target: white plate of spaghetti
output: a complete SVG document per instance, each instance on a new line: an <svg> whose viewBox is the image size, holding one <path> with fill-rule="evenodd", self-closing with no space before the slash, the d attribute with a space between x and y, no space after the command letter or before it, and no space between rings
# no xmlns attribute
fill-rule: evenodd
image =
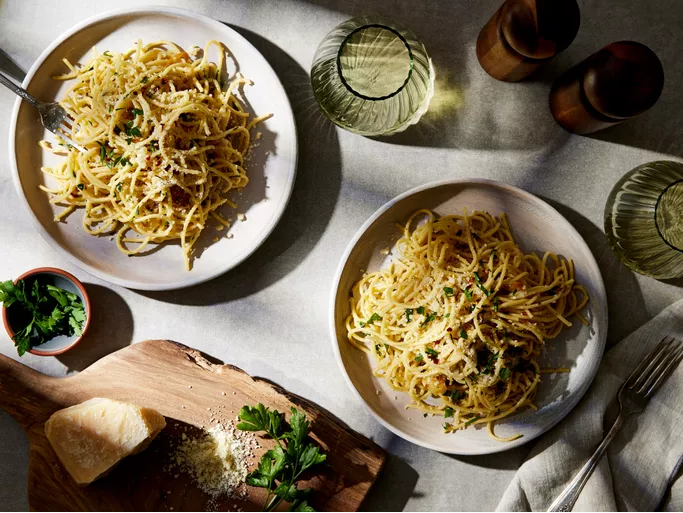
<svg viewBox="0 0 683 513"><path fill-rule="evenodd" d="M236 266L258 248L274 228L283 213L293 188L297 156L296 134L293 114L283 86L264 57L245 39L223 23L190 11L165 7L114 10L86 20L65 33L46 49L29 71L23 86L42 101L59 101L74 121L73 148L43 129L32 106L18 100L13 113L9 145L16 186L42 234L53 247L90 273L110 282L131 288L153 290L175 289L206 281Z"/></svg>
<svg viewBox="0 0 683 513"><path fill-rule="evenodd" d="M485 180L439 182L411 190L385 205L359 230L340 263L330 309L333 344L349 383L382 424L407 440L439 451L456 454L485 454L505 450L530 441L555 425L573 408L589 386L597 370L605 344L607 324L606 292L596 261L580 235L562 215L540 199L515 187Z"/></svg>

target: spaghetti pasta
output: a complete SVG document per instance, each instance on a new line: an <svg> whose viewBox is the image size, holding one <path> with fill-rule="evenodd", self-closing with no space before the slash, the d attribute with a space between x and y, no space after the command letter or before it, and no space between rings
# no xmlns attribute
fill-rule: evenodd
<svg viewBox="0 0 683 513"><path fill-rule="evenodd" d="M115 234L118 249L129 255L140 254L151 243L179 240L188 271L191 267L193 247L211 215L223 228L231 224L216 211L224 204L236 207L227 196L228 192L243 188L249 182L244 166L250 146L250 128L263 118L252 119L236 95L239 87L250 82L238 74L224 89L220 75L225 66L225 47L217 41L208 41L201 58L193 59L176 44L164 40L145 45L139 40L135 47L123 53L105 52L96 56L86 65L77 67L63 59L71 71L54 79L75 81L60 103L74 120L71 138L85 149L84 153L61 142L63 149L41 140L42 147L66 157L57 167L42 170L57 180L57 186L40 186L51 195L51 203L67 207L54 218L60 221L76 208L84 208L83 227L91 235ZM217 47L221 56L217 64L208 61L210 47Z"/></svg>
<svg viewBox="0 0 683 513"><path fill-rule="evenodd" d="M546 340L556 337L574 315L587 324L580 312L589 300L585 288L575 282L573 263L549 252L540 257L533 253L525 254L515 243L506 216L496 217L482 211L437 217L430 210L420 210L410 217L396 246L398 254L387 266L375 272L365 274L352 290L350 314L346 322L349 343L375 357L374 375L384 379L393 390L410 394L412 407L429 414L445 416L445 432L453 432L474 424L488 424L489 433L498 440L509 441L519 437L498 438L493 431L493 423L527 406L534 408L534 399L542 370L537 361Z"/></svg>

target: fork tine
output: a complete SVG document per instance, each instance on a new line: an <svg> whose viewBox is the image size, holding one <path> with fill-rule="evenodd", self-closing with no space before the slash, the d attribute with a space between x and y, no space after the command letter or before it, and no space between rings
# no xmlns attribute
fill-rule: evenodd
<svg viewBox="0 0 683 513"><path fill-rule="evenodd" d="M666 342L662 344L662 349L658 351L656 356L653 357L645 369L630 388L635 390L640 390L645 382L655 371L665 359L670 349L671 344L675 339L669 338ZM647 359L651 358L649 354L646 358Z"/></svg>
<svg viewBox="0 0 683 513"><path fill-rule="evenodd" d="M668 337L664 337L660 343L646 356L645 356L641 362L628 378L625 383L626 387L633 388L636 382L643 374L648 366L652 363L654 359L658 357L660 352L662 351L667 342Z"/></svg>
<svg viewBox="0 0 683 513"><path fill-rule="evenodd" d="M674 339L673 341L668 344L665 350L660 353L659 363L657 365L647 376L641 376L636 392L643 393L648 390L656 379L660 376L671 361L675 359L680 348Z"/></svg>
<svg viewBox="0 0 683 513"><path fill-rule="evenodd" d="M669 375L680 363L681 359L683 356L683 345L680 341L676 341L678 345L677 350L666 366L659 375L654 384L650 387L645 396L646 399L649 399L656 391L663 382L667 379Z"/></svg>
<svg viewBox="0 0 683 513"><path fill-rule="evenodd" d="M63 130L57 129L51 131L53 132L53 133L62 139L68 144L79 150L81 152L85 152L86 150L82 147L74 142L67 133L66 134Z"/></svg>

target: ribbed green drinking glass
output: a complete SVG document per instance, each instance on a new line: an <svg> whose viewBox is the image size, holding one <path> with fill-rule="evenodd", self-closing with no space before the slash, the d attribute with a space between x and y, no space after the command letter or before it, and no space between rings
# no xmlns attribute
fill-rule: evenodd
<svg viewBox="0 0 683 513"><path fill-rule="evenodd" d="M349 20L335 27L325 38L316 51L311 72L313 91L323 113L338 126L361 135L389 135L403 130L408 126L417 122L427 109L434 90L434 75L431 62L424 47L410 31L384 19L375 17L363 17Z"/></svg>
<svg viewBox="0 0 683 513"><path fill-rule="evenodd" d="M659 279L683 277L683 164L671 161L657 161L642 165L628 172L615 186L609 195L605 209L605 231L610 244L617 256L630 268L637 272Z"/></svg>

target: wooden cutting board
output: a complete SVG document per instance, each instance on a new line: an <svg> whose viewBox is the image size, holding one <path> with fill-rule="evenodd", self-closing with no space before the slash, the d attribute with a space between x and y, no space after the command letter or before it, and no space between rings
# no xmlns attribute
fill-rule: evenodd
<svg viewBox="0 0 683 513"><path fill-rule="evenodd" d="M316 489L311 504L320 511L352 511L357 509L383 466L387 454L375 443L350 429L338 419L320 407L264 379L253 378L235 366L214 364L196 350L169 341L155 340L132 345L109 355L78 374L67 378L47 377L0 354L0 405L19 421L27 431L30 447L28 486L29 505L32 510L146 511L261 510L265 495L261 489L247 487L245 499L212 498L198 489L186 474L168 470L170 455L183 434L211 426L211 413L222 421L234 420L241 407L259 403L289 415L291 406L303 410L311 422L312 437L328 455L328 465L322 466L301 485ZM127 458L108 475L86 487L78 487L59 462L44 433L44 423L54 411L92 398L102 397L131 402L156 409L166 417L168 425L144 452ZM262 439L249 464L253 469L263 452L273 446L273 441Z"/></svg>

